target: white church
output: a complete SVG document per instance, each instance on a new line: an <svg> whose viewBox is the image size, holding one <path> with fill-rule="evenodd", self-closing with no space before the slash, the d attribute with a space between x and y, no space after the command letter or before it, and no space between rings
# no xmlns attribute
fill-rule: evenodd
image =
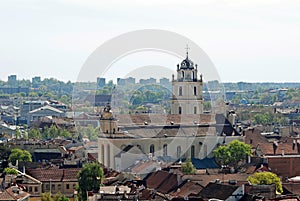
<svg viewBox="0 0 300 201"><path fill-rule="evenodd" d="M156 114L119 114L116 118L113 114L111 106L109 104L104 108L100 118L100 131L98 141L98 159L104 166L112 168L118 171L128 170L139 161L154 160L166 162L173 162L188 158L202 159L213 157L212 151L219 144L227 143L235 139L242 139L241 135L234 127L232 122L228 121L224 114L203 114L203 97L202 88L203 84L202 75L198 75L198 67L190 59L187 52L186 58L181 63L177 65L177 79L173 74L172 85L172 91L173 95L170 100L171 106L171 114L162 115ZM156 123L153 123L154 118Z"/></svg>

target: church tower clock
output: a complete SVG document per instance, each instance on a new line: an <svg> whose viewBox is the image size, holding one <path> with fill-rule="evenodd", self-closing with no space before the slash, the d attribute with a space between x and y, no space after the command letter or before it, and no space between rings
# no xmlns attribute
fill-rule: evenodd
<svg viewBox="0 0 300 201"><path fill-rule="evenodd" d="M188 56L188 46L187 48L186 57L181 63L177 65L177 79L174 78L174 73L172 76L172 87L171 110L171 114L203 114L203 98L202 85L203 87L202 75L198 76L198 72L197 65L192 62Z"/></svg>

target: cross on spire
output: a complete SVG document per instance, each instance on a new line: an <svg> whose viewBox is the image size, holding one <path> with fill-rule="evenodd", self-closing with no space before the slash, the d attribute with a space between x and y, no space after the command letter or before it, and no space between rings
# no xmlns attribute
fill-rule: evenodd
<svg viewBox="0 0 300 201"><path fill-rule="evenodd" d="M188 50L190 49L187 43L185 50L186 48L187 59L188 57Z"/></svg>

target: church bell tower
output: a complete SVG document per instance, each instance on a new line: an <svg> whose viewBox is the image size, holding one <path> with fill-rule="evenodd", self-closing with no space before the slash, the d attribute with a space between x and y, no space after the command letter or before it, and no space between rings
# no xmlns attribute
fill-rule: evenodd
<svg viewBox="0 0 300 201"><path fill-rule="evenodd" d="M202 88L203 84L202 75L198 76L198 72L197 65L196 63L194 67L194 63L190 59L188 53L188 46L186 49L186 57L181 63L177 65L177 79L174 78L174 75L172 75L172 87L171 110L171 114L203 114L203 95Z"/></svg>

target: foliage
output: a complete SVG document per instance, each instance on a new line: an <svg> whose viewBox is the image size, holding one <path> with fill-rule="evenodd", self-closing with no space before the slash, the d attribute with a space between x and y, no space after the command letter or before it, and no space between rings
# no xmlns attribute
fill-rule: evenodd
<svg viewBox="0 0 300 201"><path fill-rule="evenodd" d="M190 159L187 159L186 162L182 163L181 166L181 171L185 174L195 174L195 170L196 171Z"/></svg>
<svg viewBox="0 0 300 201"><path fill-rule="evenodd" d="M16 128L15 134L16 138L16 139L20 139L21 137L21 133L19 129L20 128Z"/></svg>
<svg viewBox="0 0 300 201"><path fill-rule="evenodd" d="M71 199L68 198L64 195L63 195L59 192L55 194L53 198L53 201L68 201Z"/></svg>
<svg viewBox="0 0 300 201"><path fill-rule="evenodd" d="M8 160L14 164L16 163L16 160L25 162L30 162L32 161L32 157L30 153L26 150L23 150L16 148L12 150L9 156L9 159Z"/></svg>
<svg viewBox="0 0 300 201"><path fill-rule="evenodd" d="M213 152L215 156L218 163L222 165L231 165L235 168L237 168L240 161L246 159L246 157L251 155L251 146L245 143L238 140L233 140L227 145L222 145L216 148Z"/></svg>
<svg viewBox="0 0 300 201"><path fill-rule="evenodd" d="M44 192L46 193L42 193L41 196L41 201L70 201L69 197L68 199L65 195L63 195L59 192L54 195L52 199L51 194L50 192Z"/></svg>
<svg viewBox="0 0 300 201"><path fill-rule="evenodd" d="M31 128L28 132L28 138L41 139L42 139L42 136L40 130L35 128Z"/></svg>
<svg viewBox="0 0 300 201"><path fill-rule="evenodd" d="M18 173L18 171L16 169L12 168L5 168L4 171L6 174L10 174L17 175Z"/></svg>
<svg viewBox="0 0 300 201"><path fill-rule="evenodd" d="M85 164L82 169L77 175L79 188L79 199L82 200L86 200L87 198L87 191L98 191L100 187L100 185L104 177L103 169L101 167L99 163L88 163L90 164Z"/></svg>
<svg viewBox="0 0 300 201"><path fill-rule="evenodd" d="M41 196L41 201L53 201L51 197L51 196L50 192L45 192L47 193L42 193Z"/></svg>
<svg viewBox="0 0 300 201"><path fill-rule="evenodd" d="M88 127L77 127L79 133L84 137L86 137L92 141L96 141L98 139L99 129L101 128L97 127L95 128L91 125L86 126Z"/></svg>
<svg viewBox="0 0 300 201"><path fill-rule="evenodd" d="M283 192L282 185L280 179L276 174L269 172L257 172L259 173L254 173L254 175L248 177L247 180L251 182L253 184L262 185L266 185L275 184L276 186L276 190L278 193L282 193Z"/></svg>
<svg viewBox="0 0 300 201"><path fill-rule="evenodd" d="M69 132L65 129L58 128L54 125L51 125L49 129L49 127L44 127L44 130L42 134L43 139L44 139L53 138L51 139L58 137L71 137L71 133Z"/></svg>

